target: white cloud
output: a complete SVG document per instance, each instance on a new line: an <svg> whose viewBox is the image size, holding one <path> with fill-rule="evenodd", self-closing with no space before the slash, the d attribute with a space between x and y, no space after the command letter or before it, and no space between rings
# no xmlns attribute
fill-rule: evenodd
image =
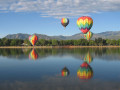
<svg viewBox="0 0 120 90"><path fill-rule="evenodd" d="M38 12L43 15L40 15L44 17L48 16L56 18L59 17L69 17L67 16L71 17L78 16L91 13L103 12L104 11L120 11L120 0L0 0L0 10L2 11L6 11L10 12L8 11L17 12Z"/></svg>

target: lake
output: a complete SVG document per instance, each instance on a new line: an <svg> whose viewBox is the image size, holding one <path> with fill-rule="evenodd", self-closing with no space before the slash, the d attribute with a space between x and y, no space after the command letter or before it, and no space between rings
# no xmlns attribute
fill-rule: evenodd
<svg viewBox="0 0 120 90"><path fill-rule="evenodd" d="M89 90L120 90L120 48L68 48L48 48L46 49L0 49L0 90Z"/></svg>

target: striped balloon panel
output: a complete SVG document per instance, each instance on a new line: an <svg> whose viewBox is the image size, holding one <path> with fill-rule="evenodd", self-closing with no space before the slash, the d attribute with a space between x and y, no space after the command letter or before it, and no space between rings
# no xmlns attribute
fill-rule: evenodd
<svg viewBox="0 0 120 90"><path fill-rule="evenodd" d="M30 43L34 46L38 39L39 38L35 35L31 35L30 37L29 35L29 39Z"/></svg>
<svg viewBox="0 0 120 90"><path fill-rule="evenodd" d="M88 63L90 63L94 60L93 59L89 53L88 52L84 58L84 61Z"/></svg>
<svg viewBox="0 0 120 90"><path fill-rule="evenodd" d="M62 71L61 75L64 77L69 75L69 73L65 71Z"/></svg>
<svg viewBox="0 0 120 90"><path fill-rule="evenodd" d="M93 76L93 72L91 68L89 67L90 68L80 67L77 72L77 77L79 77L81 79L91 79Z"/></svg>
<svg viewBox="0 0 120 90"><path fill-rule="evenodd" d="M92 38L93 34L92 32L88 31L85 35L84 33L84 38L88 40L90 40Z"/></svg>
<svg viewBox="0 0 120 90"><path fill-rule="evenodd" d="M38 54L36 53L34 49L30 52L29 56L29 60L30 59L36 60L38 58Z"/></svg>
<svg viewBox="0 0 120 90"><path fill-rule="evenodd" d="M69 23L69 19L67 18L63 18L61 19L61 23L65 28Z"/></svg>

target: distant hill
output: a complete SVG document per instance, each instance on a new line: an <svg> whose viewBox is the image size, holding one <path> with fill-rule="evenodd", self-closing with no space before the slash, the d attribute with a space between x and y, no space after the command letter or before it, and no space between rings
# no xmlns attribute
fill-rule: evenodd
<svg viewBox="0 0 120 90"><path fill-rule="evenodd" d="M35 34L37 35L39 39L44 39L48 40L51 39L64 40L70 40L75 39L73 40L84 38L83 35L83 33L79 33L71 36L61 36L63 35L55 36L50 36L42 34ZM106 31L108 32L96 33L94 34L92 38L93 39L97 38L110 39L120 39L120 31ZM25 34L20 33L16 34L9 34L3 38L14 39L26 39L31 35L29 34Z"/></svg>

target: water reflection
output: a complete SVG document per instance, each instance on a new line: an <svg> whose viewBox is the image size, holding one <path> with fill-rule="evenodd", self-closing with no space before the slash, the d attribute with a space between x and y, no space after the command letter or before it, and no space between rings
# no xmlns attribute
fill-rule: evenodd
<svg viewBox="0 0 120 90"><path fill-rule="evenodd" d="M84 62L84 63L80 65L80 67L77 72L77 77L79 77L81 79L91 79L93 76L93 71L89 64L86 62Z"/></svg>
<svg viewBox="0 0 120 90"><path fill-rule="evenodd" d="M62 77L64 77L69 76L70 72L66 66L62 69L61 73Z"/></svg>
<svg viewBox="0 0 120 90"><path fill-rule="evenodd" d="M120 48L74 48L70 49L66 48L62 49L64 48L49 48L45 49L34 49L33 52L34 50L36 54L34 55L35 54L33 54L34 60L35 58L34 56L36 56L36 57L37 59L42 58L46 58L50 56L61 56L59 57L66 56L71 56L77 59L87 61L85 62L91 63L94 57L95 58L100 58L104 60L120 60ZM17 58L19 60L27 59L29 55L31 52L31 49L0 49L0 56L4 57L13 58ZM30 55L31 59L32 57L31 58L32 54ZM39 57L37 57L38 54Z"/></svg>
<svg viewBox="0 0 120 90"><path fill-rule="evenodd" d="M51 48L47 49L0 49L0 90L19 90L17 89L26 90L28 89L33 90L62 90L74 90L72 89L80 90L78 89L87 90L94 90L98 89L99 90L103 89L108 90L119 90L120 88L119 84L120 82L120 69L119 71L120 65L120 48L75 48L71 49L65 48ZM83 80L88 81L86 82L79 82ZM29 58L37 61L35 61L29 60Z"/></svg>
<svg viewBox="0 0 120 90"><path fill-rule="evenodd" d="M38 57L38 55L35 50L36 49L32 49L29 55L29 59L36 60Z"/></svg>
<svg viewBox="0 0 120 90"><path fill-rule="evenodd" d="M84 61L90 64L93 60L93 58L89 52L85 55L84 60Z"/></svg>

